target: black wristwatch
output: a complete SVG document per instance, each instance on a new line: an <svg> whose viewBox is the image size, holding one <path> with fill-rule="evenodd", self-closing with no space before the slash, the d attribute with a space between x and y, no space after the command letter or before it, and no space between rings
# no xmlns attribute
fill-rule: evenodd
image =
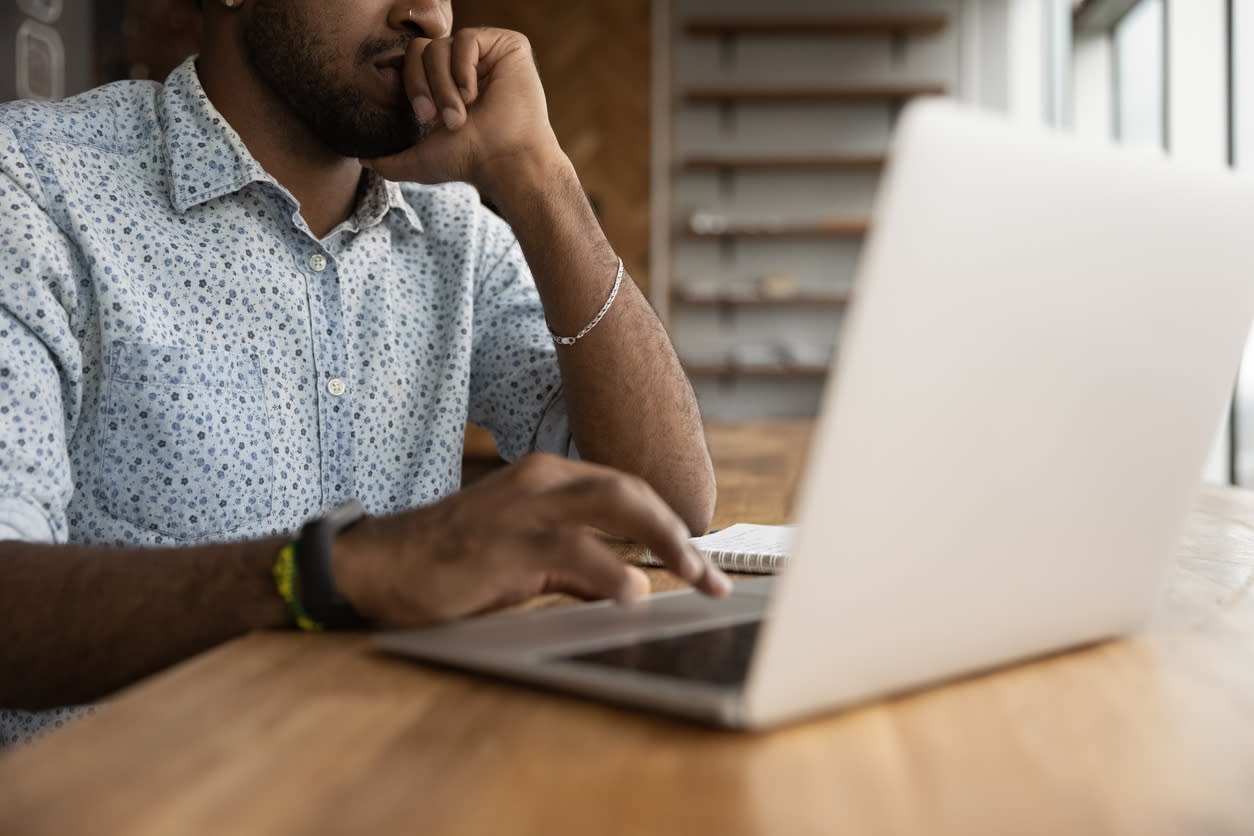
<svg viewBox="0 0 1254 836"><path fill-rule="evenodd" d="M302 529L296 545L296 560L300 581L300 598L307 615L327 629L349 629L364 626L367 622L340 592L336 584L331 564L331 547L338 534L367 515L360 501L354 499L330 509L324 516L308 521Z"/></svg>

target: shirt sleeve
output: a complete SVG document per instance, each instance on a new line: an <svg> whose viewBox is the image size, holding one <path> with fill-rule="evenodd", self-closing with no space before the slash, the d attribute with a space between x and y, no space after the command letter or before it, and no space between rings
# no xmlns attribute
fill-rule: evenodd
<svg viewBox="0 0 1254 836"><path fill-rule="evenodd" d="M66 510L73 488L66 438L77 417L82 377L82 355L70 323L76 289L72 278L73 248L41 204L43 192L33 167L8 127L0 125L0 388L0 538L40 542L64 542L67 538Z"/></svg>
<svg viewBox="0 0 1254 836"><path fill-rule="evenodd" d="M577 458L570 431L556 354L535 284L518 242L504 222L485 210L479 277L475 289L469 411L469 420L490 431L502 456L509 461L536 450Z"/></svg>

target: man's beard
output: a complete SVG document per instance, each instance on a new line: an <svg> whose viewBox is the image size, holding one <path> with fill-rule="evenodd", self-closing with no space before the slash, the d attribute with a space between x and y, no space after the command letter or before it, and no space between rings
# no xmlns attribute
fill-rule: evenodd
<svg viewBox="0 0 1254 836"><path fill-rule="evenodd" d="M386 156L403 151L422 139L428 131L401 101L396 109L387 109L372 103L343 79L336 77L331 52L306 23L290 12L283 0L256 0L253 11L253 21L244 34L246 56L262 81L284 101L317 139L341 156L367 159ZM368 62L371 57L398 46L395 42L370 42L361 46L357 56L359 62Z"/></svg>

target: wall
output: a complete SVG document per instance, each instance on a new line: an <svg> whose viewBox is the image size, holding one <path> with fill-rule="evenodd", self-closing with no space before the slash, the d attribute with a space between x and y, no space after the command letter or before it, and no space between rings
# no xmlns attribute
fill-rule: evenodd
<svg viewBox="0 0 1254 836"><path fill-rule="evenodd" d="M560 0L453 0L455 26L488 25L522 31L531 41L546 91L550 116L558 139L571 158L609 238L623 258L627 270L644 292L649 293L650 96L651 0L615 0L611 3L564 2ZM489 434L474 426L468 428L464 481L469 482L494 465L496 452Z"/></svg>
<svg viewBox="0 0 1254 836"><path fill-rule="evenodd" d="M1080 135L1093 138L1108 138L1114 135L1113 47L1110 38L1104 33L1085 33L1077 36L1074 44L1073 63L1073 79L1074 83L1072 124L1075 131Z"/></svg>
<svg viewBox="0 0 1254 836"><path fill-rule="evenodd" d="M1061 126L1069 123L1072 115L1071 65L1068 59L1072 48L1070 0L962 0L963 39L963 98L970 102L1006 113L1017 119Z"/></svg>
<svg viewBox="0 0 1254 836"><path fill-rule="evenodd" d="M615 0L611 3L552 0L453 0L456 26L491 25L522 31L531 40L548 97L550 116L559 140L571 158L611 240L624 260L628 271L647 294L649 288L650 32L650 0Z"/></svg>

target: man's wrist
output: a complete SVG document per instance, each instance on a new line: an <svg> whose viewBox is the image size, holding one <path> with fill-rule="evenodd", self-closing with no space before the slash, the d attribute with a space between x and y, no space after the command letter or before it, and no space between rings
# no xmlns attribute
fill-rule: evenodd
<svg viewBox="0 0 1254 836"><path fill-rule="evenodd" d="M511 225L516 225L533 211L537 201L551 200L572 188L578 193L582 193L573 164L560 148L555 148L533 154L521 154L501 159L481 169L475 181L485 198L491 202Z"/></svg>
<svg viewBox="0 0 1254 836"><path fill-rule="evenodd" d="M275 567L276 581L298 624L302 629L351 628L362 626L367 622L344 594L332 563L332 549L341 534L365 518L365 511L359 501L353 500L330 509L323 515L305 524L298 539L283 550ZM286 584L283 575L289 573Z"/></svg>
<svg viewBox="0 0 1254 836"><path fill-rule="evenodd" d="M370 577L376 562L378 541L373 532L378 518L366 516L335 538L330 547L330 565L340 592L363 617L372 619L377 617L376 608L372 603L370 591L378 587Z"/></svg>

